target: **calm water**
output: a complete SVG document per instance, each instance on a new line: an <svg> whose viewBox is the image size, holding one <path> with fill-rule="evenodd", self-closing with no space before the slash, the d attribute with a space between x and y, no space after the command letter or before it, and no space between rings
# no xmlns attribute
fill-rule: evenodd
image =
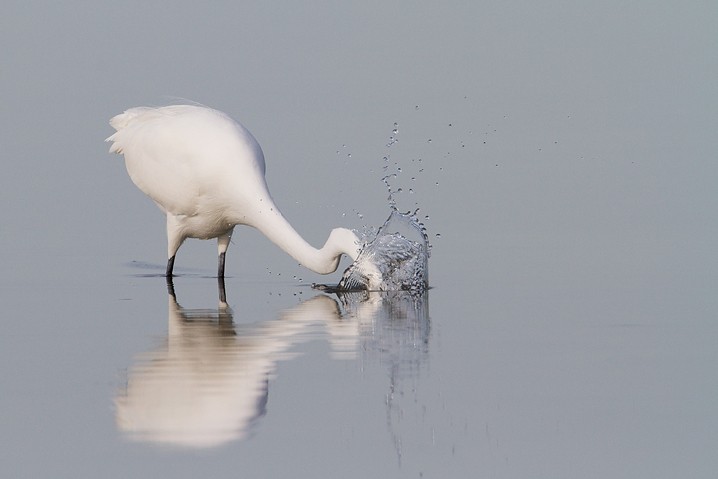
<svg viewBox="0 0 718 479"><path fill-rule="evenodd" d="M399 294L339 297L287 282L251 282L229 277L226 286L227 304L220 304L217 280L190 274L175 279L176 300L168 293L164 278L139 276L130 268L109 278L67 278L2 284L13 295L4 299L3 348L3 463L16 474L38 477L149 476L153 474L193 477L200 474L284 477L300 469L318 477L416 477L463 476L476 467L485 475L518 477L531 470L541 477L574 475L628 477L633 475L679 473L689 467L680 459L689 454L710 465L713 431L715 378L704 368L715 360L715 324L685 303L670 311L671 302L648 288L623 292L610 287L592 292L574 288L561 292L538 283L437 286L420 301Z"/></svg>
<svg viewBox="0 0 718 479"><path fill-rule="evenodd" d="M0 115L0 201L3 206L0 249L0 468L6 477L117 478L135 477L490 478L710 478L718 472L718 300L716 119L715 6L646 2L437 3L354 2L327 4L226 1L210 9L200 2L176 2L172 10L144 2L69 6L58 3L9 2L0 21L3 105ZM421 302L400 294L332 295L310 288L312 283L337 283L346 264L328 278L309 273L253 230L237 228L227 256L226 303L220 303L214 242L189 241L178 253L173 297L163 277L166 246L162 214L130 182L120 158L107 154L108 119L128 107L176 102L183 97L226 111L253 131L265 151L269 187L282 212L311 244L322 245L332 227L379 227L392 200L400 211L418 211L431 240L430 289ZM381 178L390 176L391 200Z"/></svg>

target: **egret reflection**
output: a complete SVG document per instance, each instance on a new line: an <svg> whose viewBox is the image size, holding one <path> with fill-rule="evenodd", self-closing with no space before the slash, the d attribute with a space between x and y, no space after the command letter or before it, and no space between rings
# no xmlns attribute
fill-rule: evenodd
<svg viewBox="0 0 718 479"><path fill-rule="evenodd" d="M117 427L128 439L162 445L193 448L210 448L251 436L267 410L270 382L277 370L277 362L295 357L292 347L301 342L324 337L330 341L334 359L353 359L359 350L364 355L374 349L392 361L392 390L395 365L421 364L428 344L428 313L425 300L412 299L408 292L343 294L336 298L322 293L276 314L276 318L248 324L245 317L240 325L235 323L235 313L226 301L224 281L219 278L219 303L217 308L199 309L183 308L177 300L171 280L168 281L168 327L166 340L156 349L139 355L127 373L127 382L115 398Z"/></svg>

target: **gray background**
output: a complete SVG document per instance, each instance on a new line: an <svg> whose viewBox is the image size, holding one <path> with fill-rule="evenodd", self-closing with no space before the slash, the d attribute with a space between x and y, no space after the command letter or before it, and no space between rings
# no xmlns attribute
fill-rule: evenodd
<svg viewBox="0 0 718 479"><path fill-rule="evenodd" d="M717 149L718 7L714 2L560 2L8 2L0 14L0 143L1 153L0 302L0 465L11 477L469 477L713 477L718 469L717 282ZM388 214L383 166L399 175L393 182L400 210L422 209L432 242L430 328L426 349L405 368L382 348L382 328L361 330L353 359L334 359L326 331L317 325L289 348L296 358L279 361L270 381L267 411L247 438L202 451L168 448L128 440L116 429L114 400L139 356L167 339L166 291L160 274L165 260L164 220L156 207L131 184L121 159L107 154L108 118L132 106L183 102L183 98L215 107L242 121L258 139L267 157L269 186L281 210L309 242L320 246L333 226L378 226ZM238 324L262 324L316 294L307 283L339 280L310 274L253 230L238 228L228 254L228 296ZM182 246L177 261L179 301L192 309L216 306L215 243L192 241ZM396 122L398 142L387 147ZM391 315L373 318L391 324Z"/></svg>

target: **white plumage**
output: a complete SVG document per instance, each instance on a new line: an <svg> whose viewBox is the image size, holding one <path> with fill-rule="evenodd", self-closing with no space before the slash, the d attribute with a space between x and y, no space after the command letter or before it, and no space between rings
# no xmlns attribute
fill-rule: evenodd
<svg viewBox="0 0 718 479"><path fill-rule="evenodd" d="M256 228L282 249L306 267L320 274L329 274L337 269L341 255L346 254L353 259L357 258L358 240L354 233L344 228L333 229L322 249L313 248L293 229L276 206L266 186L264 157L260 146L250 132L222 112L201 106L178 105L155 108L145 107L131 108L109 121L117 131L106 140L112 143L110 152L124 155L127 170L134 184L152 199L167 216L168 259L166 274L171 278L176 252L186 238L217 239L219 257L218 276L224 277L224 258L235 225L248 225Z"/></svg>

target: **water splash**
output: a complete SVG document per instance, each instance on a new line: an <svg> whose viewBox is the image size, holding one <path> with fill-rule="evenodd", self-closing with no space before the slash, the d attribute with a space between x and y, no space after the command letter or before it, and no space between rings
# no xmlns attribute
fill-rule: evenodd
<svg viewBox="0 0 718 479"><path fill-rule="evenodd" d="M357 258L345 271L336 289L343 291L364 290L383 291L394 291L401 290L422 293L428 288L428 259L430 255L430 246L424 226L417 217L418 210L413 213L401 213L392 206L391 214L374 236L365 236L363 245Z"/></svg>
<svg viewBox="0 0 718 479"><path fill-rule="evenodd" d="M382 159L383 182L387 190L387 201L391 212L388 218L380 228L366 228L360 233L362 245L358 257L345 271L338 285L334 287L323 285L312 285L316 288L328 291L342 292L361 291L409 291L420 294L428 288L428 260L431 248L424 225L418 218L418 208L412 213L399 213L397 206L397 196L403 192L405 188L392 186L404 170L397 162L392 162L389 152ZM399 125L395 122L385 148L393 150L398 142ZM415 188L407 188L409 194L414 194ZM418 164L423 161L419 157ZM416 181L415 175L411 180Z"/></svg>

